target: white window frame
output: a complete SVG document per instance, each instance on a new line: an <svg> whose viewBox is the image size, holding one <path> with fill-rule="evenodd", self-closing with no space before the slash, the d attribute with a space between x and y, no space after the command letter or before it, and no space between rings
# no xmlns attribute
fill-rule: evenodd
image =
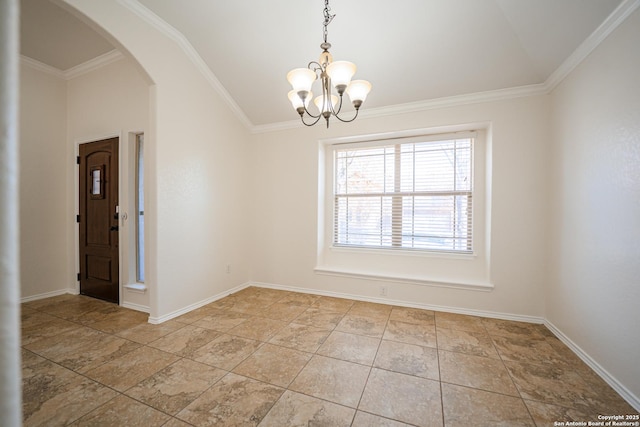
<svg viewBox="0 0 640 427"><path fill-rule="evenodd" d="M454 125L435 128L406 130L386 133L324 139L318 141L318 213L316 274L348 278L363 279L367 281L397 283L485 291L494 289L490 279L491 182L492 152L492 125L489 121L459 125ZM473 180L474 184L473 205L473 244L471 253L462 253L426 250L358 247L338 246L333 244L334 218L333 207L334 171L333 148L345 144L388 144L389 140L406 139L418 137L423 140L430 138L440 139L442 134L475 131Z"/></svg>
<svg viewBox="0 0 640 427"><path fill-rule="evenodd" d="M467 254L473 254L473 207L474 189L473 185L474 163L474 148L476 136L476 131L450 133L399 138L393 138L353 143L333 144L331 149L333 166L332 173L332 207L333 214L331 247L336 248L356 248L378 250L419 251L439 253ZM403 145L408 146L414 144L458 140L471 140L471 159L469 175L471 182L468 190L451 189L445 192L441 191L402 191L400 187L400 150ZM429 247L425 244L421 247L417 247L413 244L409 246L403 244L403 220L407 219L401 212L403 199L417 197L434 197L437 196L466 196L468 207L466 218L467 222L467 231L465 248L457 249L453 247L445 248ZM392 190L384 189L380 192L365 192L361 194L347 193L339 193L337 188L336 165L339 153L350 150L356 151L384 147L394 149L394 181ZM339 200L346 200L348 204L349 199L379 199L382 207L382 199L391 200L390 229L385 233L382 226L379 230L380 244L363 244L349 243L345 241L339 242L339 236L345 236L340 231L338 220ZM421 221L421 216L412 216L411 219ZM415 238L420 236L411 234L412 243ZM453 187L456 187L454 174Z"/></svg>

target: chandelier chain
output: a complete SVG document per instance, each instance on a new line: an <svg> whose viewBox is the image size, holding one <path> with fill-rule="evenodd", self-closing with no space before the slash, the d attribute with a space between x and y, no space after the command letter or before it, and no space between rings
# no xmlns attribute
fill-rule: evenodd
<svg viewBox="0 0 640 427"><path fill-rule="evenodd" d="M329 5L329 0L325 0L324 16L323 27L323 34L324 42L327 43L328 32L327 28L335 16L335 14L331 15L330 13L331 9Z"/></svg>

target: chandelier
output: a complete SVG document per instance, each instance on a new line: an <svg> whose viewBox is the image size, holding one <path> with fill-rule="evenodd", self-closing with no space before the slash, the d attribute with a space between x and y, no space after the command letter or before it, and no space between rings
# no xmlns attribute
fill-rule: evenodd
<svg viewBox="0 0 640 427"><path fill-rule="evenodd" d="M306 68L297 68L290 71L287 75L287 79L293 88L288 94L289 99L301 118L303 124L307 126L313 126L323 117L326 121L327 129L329 126L329 119L333 116L343 122L351 122L357 117L360 107L365 100L371 88L371 84L364 80L351 80L356 71L356 65L347 61L334 61L329 51L331 44L327 42L327 27L335 16L330 14L329 0L325 0L323 31L324 42L320 45L322 52L318 62L314 61L310 62ZM355 109L355 115L349 119L343 119L339 115L342 108L343 96L346 91ZM318 110L318 115L310 112L308 107L313 94L311 90L313 84L316 80L320 80L322 94L313 100ZM305 121L305 114L311 118L309 123ZM337 96L332 93L332 87L337 92Z"/></svg>

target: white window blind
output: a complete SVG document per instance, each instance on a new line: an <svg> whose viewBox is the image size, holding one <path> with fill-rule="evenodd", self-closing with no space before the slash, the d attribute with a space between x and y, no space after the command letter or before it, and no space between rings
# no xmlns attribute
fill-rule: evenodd
<svg viewBox="0 0 640 427"><path fill-rule="evenodd" d="M473 152L474 137L470 132L462 135L416 138L404 140L377 141L375 145L353 144L344 147L334 146L334 222L333 245L340 246L395 249L406 249L468 253L472 252Z"/></svg>

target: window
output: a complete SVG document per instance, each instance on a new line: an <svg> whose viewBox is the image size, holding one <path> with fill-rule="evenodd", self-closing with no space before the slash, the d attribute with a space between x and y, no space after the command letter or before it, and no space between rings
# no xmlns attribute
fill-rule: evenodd
<svg viewBox="0 0 640 427"><path fill-rule="evenodd" d="M144 135L139 133L136 137L136 218L136 278L137 282L144 283L145 277L144 252Z"/></svg>
<svg viewBox="0 0 640 427"><path fill-rule="evenodd" d="M471 253L473 249L473 160L474 134L469 132L459 134L405 138L367 143L340 144L334 145L333 246L435 251L461 253Z"/></svg>

